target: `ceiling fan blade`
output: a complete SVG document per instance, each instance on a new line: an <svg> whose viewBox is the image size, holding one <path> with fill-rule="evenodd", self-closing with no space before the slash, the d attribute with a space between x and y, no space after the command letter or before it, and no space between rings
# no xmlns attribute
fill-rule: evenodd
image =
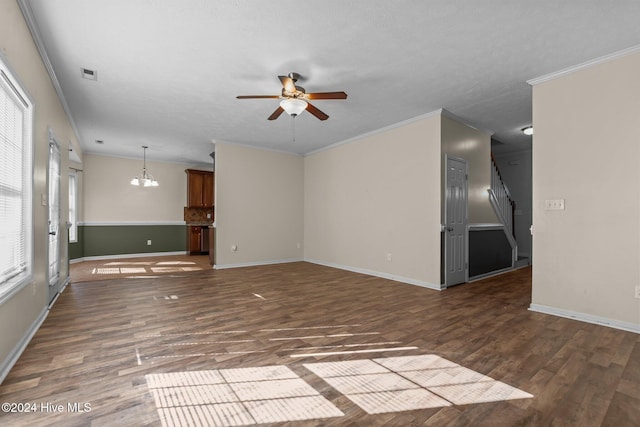
<svg viewBox="0 0 640 427"><path fill-rule="evenodd" d="M312 114L320 120L325 121L323 120L328 120L329 116L320 110L318 109L310 103L306 103L308 104L306 110L310 113Z"/></svg>
<svg viewBox="0 0 640 427"><path fill-rule="evenodd" d="M334 99L346 99L348 95L344 92L320 92L318 93L310 93L306 94L306 97L311 100Z"/></svg>
<svg viewBox="0 0 640 427"><path fill-rule="evenodd" d="M268 118L268 120L274 120L278 118L284 111L285 110L281 107L278 107Z"/></svg>
<svg viewBox="0 0 640 427"><path fill-rule="evenodd" d="M291 77L285 76L278 76L285 90L292 93L296 92L296 90L294 82Z"/></svg>
<svg viewBox="0 0 640 427"><path fill-rule="evenodd" d="M238 96L235 98L240 99L277 99L281 97L278 95L245 95L243 96Z"/></svg>

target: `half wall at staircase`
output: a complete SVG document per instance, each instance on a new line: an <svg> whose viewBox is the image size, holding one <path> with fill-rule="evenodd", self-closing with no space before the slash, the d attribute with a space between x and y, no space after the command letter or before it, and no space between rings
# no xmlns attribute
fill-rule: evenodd
<svg viewBox="0 0 640 427"><path fill-rule="evenodd" d="M442 181L441 196L441 223L445 225L444 209L446 197L445 179L446 167L446 156L452 156L466 160L468 167L468 218L467 261L468 265L467 280L484 276L513 267L513 253L511 243L505 238L504 227L494 211L489 198L492 178L491 171L491 137L489 133L467 125L444 110L441 119L441 177ZM445 284L444 272L446 268L444 248L445 230L441 237L442 265L441 284Z"/></svg>

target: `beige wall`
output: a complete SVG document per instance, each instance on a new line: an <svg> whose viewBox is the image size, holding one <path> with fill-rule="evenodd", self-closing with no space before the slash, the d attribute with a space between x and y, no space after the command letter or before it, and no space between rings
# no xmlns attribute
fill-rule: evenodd
<svg viewBox="0 0 640 427"><path fill-rule="evenodd" d="M441 139L442 147L442 209L442 220L444 224L444 205L445 185L444 178L446 171L445 154L451 156L462 158L466 160L468 165L468 212L470 224L495 223L499 222L489 201L488 190L491 185L491 147L490 134L468 126L443 114Z"/></svg>
<svg viewBox="0 0 640 427"><path fill-rule="evenodd" d="M187 202L187 176L184 170L190 167L186 164L146 161L147 169L159 183L158 187L145 188L130 185L130 180L135 176L140 174L143 164L141 151L141 159L128 159L88 154L84 153L82 178L83 182L82 204L83 208L82 221L88 223L99 222L172 222L184 220L184 208Z"/></svg>
<svg viewBox="0 0 640 427"><path fill-rule="evenodd" d="M344 267L420 284L440 286L440 116L434 115L429 117L379 133L305 157L305 259L330 265ZM391 253L391 261L386 260Z"/></svg>
<svg viewBox="0 0 640 427"><path fill-rule="evenodd" d="M535 131L533 142L533 285L532 308L579 313L581 317L610 320L640 330L640 299L634 299L634 287L640 283L640 203L640 101L640 54L636 53L535 85L533 89L533 120ZM545 199L565 199L565 211L544 211Z"/></svg>
<svg viewBox="0 0 640 427"><path fill-rule="evenodd" d="M299 156L222 143L216 143L216 157L216 264L218 268L302 259L304 242L303 217L303 193L304 189L303 158ZM237 245L237 251L231 251L231 245Z"/></svg>
<svg viewBox="0 0 640 427"><path fill-rule="evenodd" d="M4 327L0 337L0 379L10 359L19 348L21 341L45 311L48 301L47 265L47 245L48 239L47 208L40 203L41 195L47 193L46 185L48 156L48 128L51 127L60 144L62 159L61 170L66 171L68 167L68 148L70 142L77 145L76 137L54 89L16 1L1 1L0 6L0 50L6 61L31 97L35 105L34 146L34 249L35 253L34 270L34 282L0 305L0 324L12 327ZM61 208L64 221L68 210L68 176L63 172L61 188ZM63 244L61 276L66 277L67 249ZM64 242L67 238L66 229L63 228L61 237Z"/></svg>

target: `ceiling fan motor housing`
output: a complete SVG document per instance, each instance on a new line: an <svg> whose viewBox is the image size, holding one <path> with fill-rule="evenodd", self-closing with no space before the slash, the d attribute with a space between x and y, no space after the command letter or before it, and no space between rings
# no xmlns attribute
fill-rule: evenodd
<svg viewBox="0 0 640 427"><path fill-rule="evenodd" d="M288 74L288 77L292 79L294 83L301 77L300 74L293 72L292 72Z"/></svg>

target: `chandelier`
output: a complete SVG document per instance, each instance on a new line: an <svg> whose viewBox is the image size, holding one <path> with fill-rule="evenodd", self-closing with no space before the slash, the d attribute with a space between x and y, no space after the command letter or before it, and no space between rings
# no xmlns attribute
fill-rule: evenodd
<svg viewBox="0 0 640 427"><path fill-rule="evenodd" d="M141 175L136 176L130 181L131 185L137 186L150 187L156 187L159 185L152 175L147 173L146 166L146 150L149 146L142 146L143 150L143 167Z"/></svg>

